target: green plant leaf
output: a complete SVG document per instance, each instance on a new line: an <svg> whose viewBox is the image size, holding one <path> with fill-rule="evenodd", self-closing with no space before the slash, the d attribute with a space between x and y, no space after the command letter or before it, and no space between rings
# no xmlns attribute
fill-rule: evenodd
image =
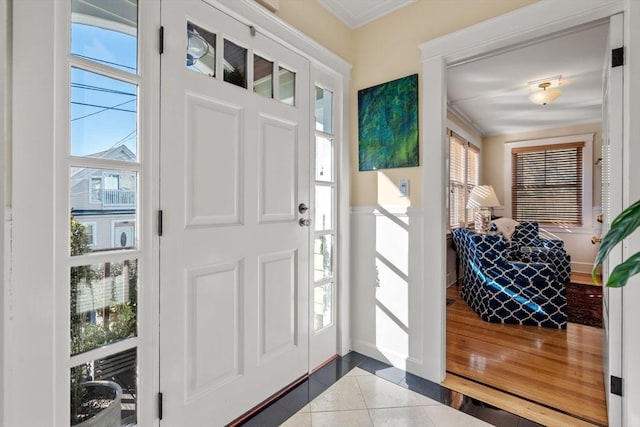
<svg viewBox="0 0 640 427"><path fill-rule="evenodd" d="M629 278L634 275L640 272L640 252L638 252L614 268L609 277L607 283L607 287L616 287L616 288L625 286Z"/></svg>
<svg viewBox="0 0 640 427"><path fill-rule="evenodd" d="M592 272L592 277L596 282L596 269L604 260L612 249L625 238L631 234L636 229L640 226L640 199L618 215L613 221L609 230L604 237L601 243L597 253Z"/></svg>

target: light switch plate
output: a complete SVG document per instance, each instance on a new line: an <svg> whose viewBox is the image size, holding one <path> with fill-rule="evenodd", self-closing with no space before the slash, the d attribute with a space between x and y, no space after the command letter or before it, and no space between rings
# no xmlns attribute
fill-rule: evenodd
<svg viewBox="0 0 640 427"><path fill-rule="evenodd" d="M400 179L399 182L398 186L400 193L402 197L408 197L409 195L409 180L407 179Z"/></svg>

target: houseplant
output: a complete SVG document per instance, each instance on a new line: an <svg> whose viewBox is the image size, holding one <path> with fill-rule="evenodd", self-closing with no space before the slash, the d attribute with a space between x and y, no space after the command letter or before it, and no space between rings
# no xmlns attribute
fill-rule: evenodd
<svg viewBox="0 0 640 427"><path fill-rule="evenodd" d="M597 253L592 272L592 277L595 283L597 283L597 267L601 265L609 253L615 246L632 233L640 226L640 199L619 214L613 221L609 230L604 237ZM627 259L622 263L616 266L610 274L606 285L610 287L621 287L625 286L629 278L640 272L640 251Z"/></svg>

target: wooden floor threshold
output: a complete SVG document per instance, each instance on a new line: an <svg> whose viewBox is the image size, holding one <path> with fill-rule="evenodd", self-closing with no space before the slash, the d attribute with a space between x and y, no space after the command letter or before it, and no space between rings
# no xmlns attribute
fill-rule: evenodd
<svg viewBox="0 0 640 427"><path fill-rule="evenodd" d="M543 425L551 427L557 426L558 427L570 426L581 427L598 427L598 424L594 424L584 420L516 396L459 376L448 372L442 384L443 386L511 413Z"/></svg>

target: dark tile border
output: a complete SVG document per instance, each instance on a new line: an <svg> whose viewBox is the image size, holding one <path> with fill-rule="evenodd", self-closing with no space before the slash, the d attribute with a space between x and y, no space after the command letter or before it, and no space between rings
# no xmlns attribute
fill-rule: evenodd
<svg viewBox="0 0 640 427"><path fill-rule="evenodd" d="M343 357L338 357L313 373L304 381L241 425L254 427L276 427L292 416L354 368L357 367L402 387L411 390L448 406L455 404L456 409L500 427L517 427L521 426L544 427L540 425L466 396L435 383L356 352L351 352Z"/></svg>

